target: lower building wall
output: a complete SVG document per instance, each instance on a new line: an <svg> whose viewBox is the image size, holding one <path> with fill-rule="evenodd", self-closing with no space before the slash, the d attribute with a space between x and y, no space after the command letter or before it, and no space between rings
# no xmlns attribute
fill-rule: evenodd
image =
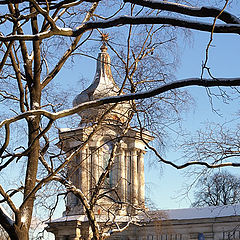
<svg viewBox="0 0 240 240"><path fill-rule="evenodd" d="M122 232L113 234L108 240L232 240L230 239L240 240L240 218L236 216L237 217L228 217L204 219L175 220L153 221L147 224L141 226L131 225L130 224L129 228ZM50 223L48 231L49 231L55 234L55 239L58 240L91 240L91 230L89 226L88 222L71 221L65 221L67 222Z"/></svg>
<svg viewBox="0 0 240 240"><path fill-rule="evenodd" d="M222 217L224 218L210 219L200 219L168 221L156 221L151 223L144 226L131 226L125 231L114 235L109 239L114 240L205 240L228 240L233 239L240 240L240 217Z"/></svg>

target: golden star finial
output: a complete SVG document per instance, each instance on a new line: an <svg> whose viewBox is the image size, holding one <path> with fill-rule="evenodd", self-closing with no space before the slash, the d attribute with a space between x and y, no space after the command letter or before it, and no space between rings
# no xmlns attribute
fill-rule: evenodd
<svg viewBox="0 0 240 240"><path fill-rule="evenodd" d="M102 33L101 36L101 40L104 44L105 43L107 42L109 38L109 34L107 33Z"/></svg>

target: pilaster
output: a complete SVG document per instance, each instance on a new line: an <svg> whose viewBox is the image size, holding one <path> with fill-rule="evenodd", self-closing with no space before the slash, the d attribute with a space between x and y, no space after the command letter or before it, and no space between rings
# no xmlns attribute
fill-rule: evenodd
<svg viewBox="0 0 240 240"><path fill-rule="evenodd" d="M85 196L87 196L89 192L89 186L88 169L88 150L87 148L83 148L81 152L81 171L80 178L81 179L80 181L81 183L80 190L81 188Z"/></svg>
<svg viewBox="0 0 240 240"><path fill-rule="evenodd" d="M138 153L138 184L139 182L138 190L138 194L139 206L144 207L145 203L145 185L144 168L144 153L141 149Z"/></svg>
<svg viewBox="0 0 240 240"><path fill-rule="evenodd" d="M131 152L132 162L132 170L131 168L132 174L132 201L133 205L137 206L138 204L138 164L137 160L138 162L137 150L135 149L134 148Z"/></svg>
<svg viewBox="0 0 240 240"><path fill-rule="evenodd" d="M91 171L92 169L91 174L92 175L91 188L93 188L95 186L98 181L98 157L96 147L91 147L91 157L90 155L91 161Z"/></svg>
<svg viewBox="0 0 240 240"><path fill-rule="evenodd" d="M121 148L119 152L119 171L120 175L119 173L120 189L120 194L121 200L122 202L126 201L126 186L125 188L126 182L126 166L125 153L124 149Z"/></svg>

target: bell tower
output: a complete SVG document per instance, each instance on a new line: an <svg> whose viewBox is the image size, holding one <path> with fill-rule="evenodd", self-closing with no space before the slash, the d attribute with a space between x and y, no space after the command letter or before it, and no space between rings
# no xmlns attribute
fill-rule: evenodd
<svg viewBox="0 0 240 240"><path fill-rule="evenodd" d="M67 170L69 179L77 188L81 189L87 199L90 199L102 173L104 172L110 158L113 146L117 143L117 148L111 169L104 183L101 187L96 205L94 209L97 215L106 216L113 212L118 216L125 216L137 214L137 208L145 209L144 153L145 155L145 146L144 141L148 142L154 139L148 132L143 132L129 127L126 129L131 111L131 105L128 101L115 105L102 106L95 108L87 109L79 112L81 120L78 128L69 130L62 130L59 135L61 146L59 145L65 152L70 154L75 148L81 145L83 146L80 152L71 163ZM89 101L111 96L118 96L120 89L112 77L110 57L107 51L107 47L104 41L97 59L96 73L93 82L88 88L77 95L73 102L73 106ZM84 210L78 198L70 192L67 198L67 205L64 215L67 220L73 217L84 216ZM58 236L60 232L56 230L54 235ZM49 225L53 226L54 222ZM71 239L79 239L77 238L68 238Z"/></svg>

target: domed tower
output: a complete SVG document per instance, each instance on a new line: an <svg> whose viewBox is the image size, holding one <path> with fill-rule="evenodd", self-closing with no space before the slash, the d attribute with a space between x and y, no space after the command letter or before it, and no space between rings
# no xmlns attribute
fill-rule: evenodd
<svg viewBox="0 0 240 240"><path fill-rule="evenodd" d="M137 214L135 208L145 208L145 204L144 200L145 196L144 190L145 186L144 177L144 162L145 146L142 140L149 142L154 138L147 132L141 133L137 130L130 127L126 128L131 110L131 105L127 102L122 103L106 105L95 108L84 110L78 113L81 117L79 127L71 130L67 129L60 130L60 138L59 147L69 155L78 147L82 146L81 151L69 165L67 171L68 176L72 183L83 192L86 198L90 199L102 173L108 164L113 146L117 144L117 148L112 167L99 192L99 197L94 207L95 213L99 216L109 216L109 212L114 212L115 216L123 217L130 214ZM88 88L77 95L73 102L73 106L89 101L112 96L116 96L120 94L120 89L115 82L112 75L110 59L105 42L103 43L97 61L96 73L93 82ZM73 236L68 239L77 239L83 235L83 231L88 236L84 228L88 221L85 215L84 209L79 199L72 194L68 194L67 199L66 210L63 217L49 223L49 231L53 232L56 237L63 236ZM71 232L71 234L66 234L66 232Z"/></svg>
<svg viewBox="0 0 240 240"><path fill-rule="evenodd" d="M101 191L102 196L97 203L95 209L98 214L106 214L110 207L115 211L117 210L117 214L123 215L133 213L133 209L131 206L144 208L144 190L145 186L144 181L144 159L145 147L141 137L142 137L148 142L153 139L151 135L145 132L140 138L140 131L129 128L126 133L125 128L132 108L128 102L119 103L119 104L103 106L96 108L91 108L77 113L82 117L78 128L73 130L61 131L60 136L63 150L70 153L77 146L84 145L81 151L68 168L68 175L75 186L82 190L86 197L89 199L95 187L109 160L112 148L118 139L121 138L116 154L112 168L106 179ZM93 82L87 89L83 91L74 99L73 104L75 106L81 103L106 97L120 95L120 89L115 82L112 75L110 59L105 42L102 46L97 59L96 73ZM80 202L73 194L69 194L67 201L66 215L84 214L84 210ZM89 139L91 132L95 131L94 135ZM97 131L93 130L97 125ZM101 123L98 122L101 117Z"/></svg>

